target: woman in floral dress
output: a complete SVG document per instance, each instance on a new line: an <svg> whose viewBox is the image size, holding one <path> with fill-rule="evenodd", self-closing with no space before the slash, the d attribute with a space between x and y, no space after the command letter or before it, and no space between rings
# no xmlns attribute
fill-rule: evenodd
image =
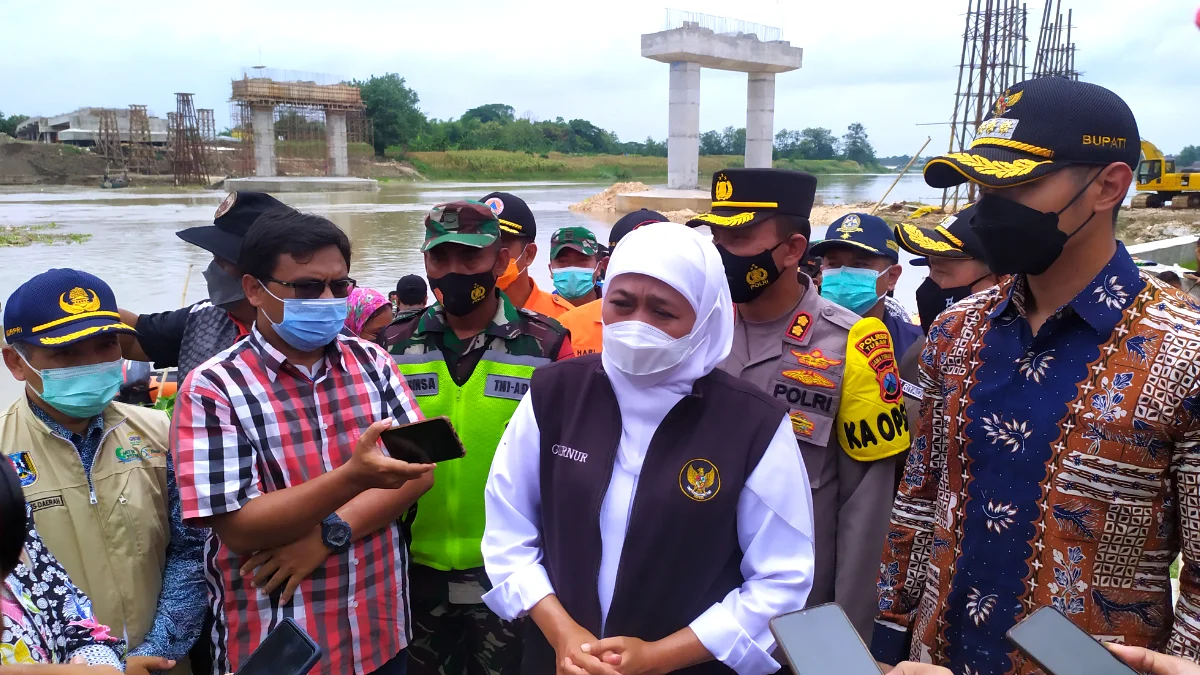
<svg viewBox="0 0 1200 675"><path fill-rule="evenodd" d="M111 666L121 671L125 642L111 636L107 627L98 623L93 614L90 600L77 588L34 530L31 512L25 502L17 472L9 461L0 460L0 577L4 578L0 590L0 666L81 663Z"/></svg>

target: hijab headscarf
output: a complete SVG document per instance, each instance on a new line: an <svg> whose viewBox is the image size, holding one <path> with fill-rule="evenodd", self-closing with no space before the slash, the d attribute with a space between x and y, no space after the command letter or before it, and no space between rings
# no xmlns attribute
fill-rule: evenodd
<svg viewBox="0 0 1200 675"><path fill-rule="evenodd" d="M344 326L356 336L360 336L366 324L379 308L390 304L386 296L373 289L355 287L347 298L347 315Z"/></svg>
<svg viewBox="0 0 1200 675"><path fill-rule="evenodd" d="M676 366L661 373L645 376L633 376L623 373L601 352L605 370L617 396L625 420L637 411L651 413L646 422L656 427L673 405L690 392L696 380L708 374L729 355L732 346L734 325L732 303L720 254L711 241L685 226L673 223L656 223L636 230L622 238L613 253L606 276L609 284L622 274L639 273L662 281L683 295L696 313L696 322L691 332L694 337L694 350Z"/></svg>

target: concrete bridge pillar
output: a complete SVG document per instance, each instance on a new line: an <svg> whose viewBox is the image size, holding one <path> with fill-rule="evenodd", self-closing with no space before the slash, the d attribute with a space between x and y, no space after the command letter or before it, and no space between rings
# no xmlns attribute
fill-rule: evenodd
<svg viewBox="0 0 1200 675"><path fill-rule="evenodd" d="M775 74L768 72L750 72L748 76L748 85L745 164L746 168L768 168L772 167L773 147L773 126L775 91Z"/></svg>
<svg viewBox="0 0 1200 675"><path fill-rule="evenodd" d="M275 106L252 106L252 123L255 159L255 176L260 177L276 177L275 150L276 138L273 113Z"/></svg>
<svg viewBox="0 0 1200 675"><path fill-rule="evenodd" d="M347 116L345 112L327 110L325 114L326 120L327 146L329 161L329 175L336 177L345 177L349 175L348 158L347 128Z"/></svg>
<svg viewBox="0 0 1200 675"><path fill-rule="evenodd" d="M698 172L700 82L701 64L693 62L671 62L670 67L669 95L668 178L668 189L693 189L697 188Z"/></svg>

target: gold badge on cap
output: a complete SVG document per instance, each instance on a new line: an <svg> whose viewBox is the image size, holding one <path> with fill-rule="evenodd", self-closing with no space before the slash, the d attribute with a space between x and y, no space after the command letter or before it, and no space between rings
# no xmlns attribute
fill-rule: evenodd
<svg viewBox="0 0 1200 675"><path fill-rule="evenodd" d="M685 464L680 473L679 480L680 487L684 494L694 501L703 502L712 499L719 492L720 486L719 472L713 463L705 459L693 459Z"/></svg>
<svg viewBox="0 0 1200 675"><path fill-rule="evenodd" d="M1018 103L1023 96L1023 91L1012 93L1007 90L997 99L992 112L997 116L1002 115L1009 109Z"/></svg>
<svg viewBox="0 0 1200 675"><path fill-rule="evenodd" d="M725 174L719 174L715 187L715 201L725 201L729 200L733 193L733 187L731 182Z"/></svg>
<svg viewBox="0 0 1200 675"><path fill-rule="evenodd" d="M864 232L861 226L861 221L858 215L854 214L848 214L836 231L842 233L840 239L851 239L851 234Z"/></svg>
<svg viewBox="0 0 1200 675"><path fill-rule="evenodd" d="M97 293L94 291L76 287L68 293L63 293L60 297L59 303L62 310L68 314L75 315L99 310L101 304Z"/></svg>
<svg viewBox="0 0 1200 675"><path fill-rule="evenodd" d="M221 203L215 213L214 220L224 215L232 208L236 201L238 193L236 191L228 194L226 198Z"/></svg>

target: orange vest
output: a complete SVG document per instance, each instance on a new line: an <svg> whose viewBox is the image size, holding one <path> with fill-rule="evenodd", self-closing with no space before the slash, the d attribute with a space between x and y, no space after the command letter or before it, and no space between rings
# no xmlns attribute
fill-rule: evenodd
<svg viewBox="0 0 1200 675"><path fill-rule="evenodd" d="M559 322L570 331L572 346L576 356L602 352L602 339L603 325L601 317L602 307L602 300L599 299L573 309L558 318Z"/></svg>
<svg viewBox="0 0 1200 675"><path fill-rule="evenodd" d="M532 287L531 293L522 308L556 319L575 307L559 296L542 291L534 281L530 279Z"/></svg>

